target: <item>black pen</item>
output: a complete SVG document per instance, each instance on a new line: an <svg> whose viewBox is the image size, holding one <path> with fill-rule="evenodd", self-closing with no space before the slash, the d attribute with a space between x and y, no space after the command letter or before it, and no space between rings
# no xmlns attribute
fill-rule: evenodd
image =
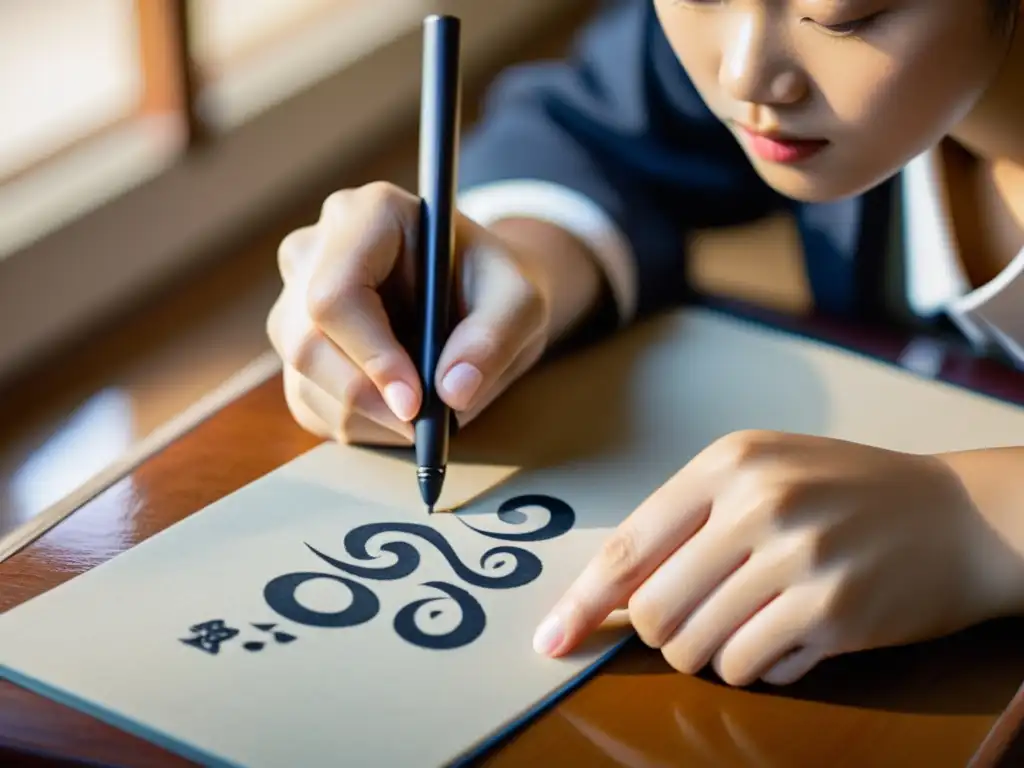
<svg viewBox="0 0 1024 768"><path fill-rule="evenodd" d="M415 423L415 448L419 489L431 514L442 491L447 466L451 412L438 395L435 383L438 359L450 333L450 311L454 273L454 223L459 141L460 85L460 20L452 16L430 15L424 22L419 159L419 195L421 199L419 244L421 313L419 367L423 391L423 402Z"/></svg>

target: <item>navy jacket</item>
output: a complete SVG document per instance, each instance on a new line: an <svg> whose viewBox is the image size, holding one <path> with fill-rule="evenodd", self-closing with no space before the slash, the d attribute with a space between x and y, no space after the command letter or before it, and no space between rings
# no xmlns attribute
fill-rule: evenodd
<svg viewBox="0 0 1024 768"><path fill-rule="evenodd" d="M569 58L561 62L522 65L504 72L487 97L481 123L464 138L460 172L460 188L507 179L535 179L560 184L583 193L606 210L628 239L636 256L639 285L637 317L686 301L692 290L685 282L684 238L688 229L747 222L787 208L795 217L803 242L807 273L818 312L876 321L882 311L882 279L893 184L890 180L861 195L829 203L801 203L778 194L761 180L727 128L710 112L671 49L649 0L613 0L584 31Z"/></svg>

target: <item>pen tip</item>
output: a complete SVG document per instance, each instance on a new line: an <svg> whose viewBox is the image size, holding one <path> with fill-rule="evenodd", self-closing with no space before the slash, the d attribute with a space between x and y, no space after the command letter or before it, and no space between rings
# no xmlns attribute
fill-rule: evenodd
<svg viewBox="0 0 1024 768"><path fill-rule="evenodd" d="M441 487L444 478L445 472L444 468L437 468L419 467L417 471L418 481L421 498L432 514L441 494Z"/></svg>
<svg viewBox="0 0 1024 768"><path fill-rule="evenodd" d="M427 509L428 516L433 514L434 512L434 507L433 505L429 505L428 504Z"/></svg>

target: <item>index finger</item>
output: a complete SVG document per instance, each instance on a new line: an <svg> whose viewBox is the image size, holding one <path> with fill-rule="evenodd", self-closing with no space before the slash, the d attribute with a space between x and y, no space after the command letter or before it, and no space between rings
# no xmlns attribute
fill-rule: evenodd
<svg viewBox="0 0 1024 768"><path fill-rule="evenodd" d="M684 469L651 495L619 525L538 627L533 642L536 652L557 657L569 652L600 626L614 610L627 604L630 597L671 554L703 527L709 516L711 501L706 485Z"/></svg>
<svg viewBox="0 0 1024 768"><path fill-rule="evenodd" d="M382 284L388 279L405 252L411 219L418 208L414 198L386 185L371 185L357 192L328 198L323 219L323 251L306 288L307 311L312 320L337 347L371 380L398 418L406 422L414 417L421 397L419 375L411 358L399 340L380 293Z"/></svg>

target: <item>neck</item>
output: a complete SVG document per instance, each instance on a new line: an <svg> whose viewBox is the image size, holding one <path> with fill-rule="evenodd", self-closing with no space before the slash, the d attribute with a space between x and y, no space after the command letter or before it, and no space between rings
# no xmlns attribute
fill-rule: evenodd
<svg viewBox="0 0 1024 768"><path fill-rule="evenodd" d="M996 165L1012 164L1024 170L1024 70L1024 15L1015 28L1008 50L1002 58L992 82L972 110L951 134L952 138L980 160Z"/></svg>

